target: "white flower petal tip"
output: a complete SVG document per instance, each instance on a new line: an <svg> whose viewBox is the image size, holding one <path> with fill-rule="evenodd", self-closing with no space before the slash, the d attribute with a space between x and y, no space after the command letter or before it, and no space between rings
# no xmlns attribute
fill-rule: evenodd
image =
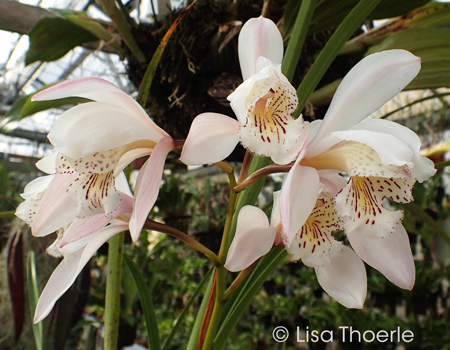
<svg viewBox="0 0 450 350"><path fill-rule="evenodd" d="M226 262L224 266L230 271L241 271L249 266L262 256L268 253L274 244L275 238L278 231L276 227L270 227L268 219L264 212L260 209L252 206L244 206L239 213L235 236L229 250Z"/></svg>
<svg viewBox="0 0 450 350"><path fill-rule="evenodd" d="M406 87L416 76L421 69L420 59L409 52L404 50L390 50L373 54L366 57L353 67L351 71L346 75L336 91L332 101L318 132L313 142L316 144L322 140L333 131L345 130L358 123L378 109Z"/></svg>
<svg viewBox="0 0 450 350"><path fill-rule="evenodd" d="M204 113L197 116L193 121L181 154L180 160L187 165L199 165L216 163L224 159L229 156L239 142L239 125L238 121L222 114L212 113Z"/></svg>
<svg viewBox="0 0 450 350"><path fill-rule="evenodd" d="M239 37L238 42L239 60L243 79L246 80L256 73L256 64L259 57L265 57L275 64L281 64L283 57L283 42L281 34L274 22L261 16L259 17L248 20L242 28Z"/></svg>
<svg viewBox="0 0 450 350"><path fill-rule="evenodd" d="M346 233L353 248L360 258L364 260L369 265L381 272L387 279L399 287L404 289L411 290L415 282L415 267L413 258L407 233L402 225L398 224L394 233L384 238L378 238L366 237L363 233L363 228Z"/></svg>
<svg viewBox="0 0 450 350"><path fill-rule="evenodd" d="M123 91L115 85L103 79L95 77L81 77L65 81L48 88L39 92L32 96L32 101L42 101L60 99L79 95L91 91Z"/></svg>
<svg viewBox="0 0 450 350"><path fill-rule="evenodd" d="M342 246L342 253L333 258L329 263L315 269L318 280L323 289L334 299L343 305L348 308L363 308L367 292L367 278L364 264L358 256L348 247Z"/></svg>

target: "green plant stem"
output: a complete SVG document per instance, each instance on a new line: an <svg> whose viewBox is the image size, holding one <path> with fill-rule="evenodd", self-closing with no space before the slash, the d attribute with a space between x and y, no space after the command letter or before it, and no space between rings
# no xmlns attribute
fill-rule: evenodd
<svg viewBox="0 0 450 350"><path fill-rule="evenodd" d="M355 31L379 3L382 0L361 0L347 16L337 29L320 53L296 92L299 98L299 108L294 114L298 116L306 104L311 94L315 89L317 85L343 46Z"/></svg>
<svg viewBox="0 0 450 350"><path fill-rule="evenodd" d="M450 237L447 233L441 226L438 222L437 222L418 205L419 204L413 203L409 203L401 206L403 207L403 208L410 211L415 215L421 219L433 228L436 233L444 239L446 243L450 246Z"/></svg>
<svg viewBox="0 0 450 350"><path fill-rule="evenodd" d="M233 172L228 173L230 184L230 195L226 219L221 244L218 255L220 264L216 266L216 283L214 304L213 311L203 345L203 350L208 350L212 347L217 331L219 327L225 303L224 297L225 291L225 282L226 270L223 265L225 262L229 246L228 244L230 231L236 206L237 196L233 189L236 185L236 180Z"/></svg>
<svg viewBox="0 0 450 350"><path fill-rule="evenodd" d="M435 164L435 169L440 169L444 168L448 166L450 166L450 160L446 161L438 163Z"/></svg>
<svg viewBox="0 0 450 350"><path fill-rule="evenodd" d="M283 59L282 70L285 75L291 82L298 63L303 46L314 11L316 3L316 0L303 0L300 7L293 30L292 34Z"/></svg>
<svg viewBox="0 0 450 350"><path fill-rule="evenodd" d="M130 27L123 13L119 9L116 4L114 0L99 0L100 5L106 13L111 19L114 23L120 34L123 40L132 53L141 65L146 65L146 60L145 56L137 44L130 30Z"/></svg>
<svg viewBox="0 0 450 350"><path fill-rule="evenodd" d="M108 262L107 269L106 291L105 302L105 325L104 350L116 350L118 341L118 332L120 317L120 302L121 282L124 242L124 234L123 232L116 235L109 240Z"/></svg>
<svg viewBox="0 0 450 350"><path fill-rule="evenodd" d="M241 271L237 277L226 291L225 290L224 297L224 301L227 301L232 294L236 291L241 284L245 281L255 265L255 263L252 264L245 269Z"/></svg>

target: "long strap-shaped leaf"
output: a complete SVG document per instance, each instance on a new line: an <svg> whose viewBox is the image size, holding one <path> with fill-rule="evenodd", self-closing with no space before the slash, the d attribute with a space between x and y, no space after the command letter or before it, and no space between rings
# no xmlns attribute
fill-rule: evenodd
<svg viewBox="0 0 450 350"><path fill-rule="evenodd" d="M39 297L39 292L38 288L36 268L34 252L29 252L27 259L27 277L28 291L29 303L31 318L33 320L37 302ZM43 329L42 322L37 323L33 325L33 332L35 340L36 348L38 350L43 350Z"/></svg>
<svg viewBox="0 0 450 350"><path fill-rule="evenodd" d="M273 272L276 268L286 261L288 255L284 248L277 248L273 250L262 259L255 268L250 275L247 283L237 292L237 296L234 300L230 299L231 306L227 313L227 315L220 328L214 342L214 350L220 350L224 348L226 341L229 337L232 331L246 310L248 305L260 289L266 280Z"/></svg>
<svg viewBox="0 0 450 350"><path fill-rule="evenodd" d="M214 270L215 269L211 268L199 284L197 288L189 300L186 304L183 311L182 312L179 316L169 336L165 342L163 348L163 350L168 350L171 344L171 342L176 333L178 329L181 325L189 311L190 307L197 297L202 289L207 280L208 281L211 275L211 274Z"/></svg>
<svg viewBox="0 0 450 350"><path fill-rule="evenodd" d="M123 258L126 265L129 269L135 281L141 303L146 326L150 349L155 350L161 350L159 337L158 324L152 299L150 290L147 285L141 272L137 266L134 262L128 255L124 254Z"/></svg>

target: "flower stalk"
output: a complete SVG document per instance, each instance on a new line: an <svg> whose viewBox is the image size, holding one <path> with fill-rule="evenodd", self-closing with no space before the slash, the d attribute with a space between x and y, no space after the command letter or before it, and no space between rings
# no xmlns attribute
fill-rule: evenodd
<svg viewBox="0 0 450 350"><path fill-rule="evenodd" d="M105 302L105 326L104 349L107 350L113 350L117 349L119 324L120 318L120 301L121 283L124 241L124 232L116 235L109 240L108 262L107 271L106 291Z"/></svg>

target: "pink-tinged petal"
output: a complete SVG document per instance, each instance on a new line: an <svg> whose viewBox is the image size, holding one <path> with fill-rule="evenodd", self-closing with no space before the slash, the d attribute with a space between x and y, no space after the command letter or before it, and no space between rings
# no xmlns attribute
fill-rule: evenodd
<svg viewBox="0 0 450 350"><path fill-rule="evenodd" d="M162 175L167 154L174 149L173 139L169 136L162 139L156 146L150 157L143 166L140 171L137 179L135 193L135 201L132 215L130 219L130 231L133 241L137 240L144 225L146 219L158 196Z"/></svg>
<svg viewBox="0 0 450 350"><path fill-rule="evenodd" d="M123 171L130 163L139 158L150 155L153 149L154 148L136 148L130 150L123 154L123 155L120 159L114 171L115 175Z"/></svg>
<svg viewBox="0 0 450 350"><path fill-rule="evenodd" d="M221 161L231 154L239 141L239 122L225 115L214 113L204 113L197 116L193 121L187 138L184 145L181 155L180 160L187 165L199 165L215 163Z"/></svg>
<svg viewBox="0 0 450 350"><path fill-rule="evenodd" d="M435 174L436 170L434 167L434 163L429 159L420 155L421 142L418 136L410 129L392 121L376 119L368 119L352 127L351 130L367 130L375 132L388 134L398 139L409 147L412 152L413 175L419 182L423 182Z"/></svg>
<svg viewBox="0 0 450 350"><path fill-rule="evenodd" d="M65 232L63 237L59 244L61 248L85 237L104 227L115 218L124 213L131 213L132 211L134 202L133 198L121 193L120 194L121 202L118 208L113 212L111 216L108 216L104 214L97 214L80 218L76 218Z"/></svg>
<svg viewBox="0 0 450 350"><path fill-rule="evenodd" d="M34 95L32 101L38 101L51 100L69 97L80 97L90 99L98 102L102 102L114 105L129 111L155 132L160 135L158 139L168 135L167 133L157 126L148 116L144 110L133 98L129 96L119 88L113 84L100 78L92 77L82 77L66 81L44 90Z"/></svg>
<svg viewBox="0 0 450 350"><path fill-rule="evenodd" d="M417 75L420 69L420 58L413 55L409 52L404 50L391 50L373 54L363 59L346 75L336 91L332 101L323 121L320 129L312 143L314 147L329 134L334 131L345 130L358 123L385 104L410 83L413 78Z"/></svg>
<svg viewBox="0 0 450 350"><path fill-rule="evenodd" d="M295 235L300 229L306 221L314 208L320 192L320 184L318 172L313 168L299 165L300 157L299 158L289 172L282 187L280 205L282 226L285 240L288 246L291 242Z"/></svg>
<svg viewBox="0 0 450 350"><path fill-rule="evenodd" d="M364 264L358 256L348 247L342 246L342 253L338 255L328 264L315 268L316 274L319 282L323 289L334 299L343 305L348 308L362 308L366 297L367 289L367 281L366 272Z"/></svg>
<svg viewBox="0 0 450 350"><path fill-rule="evenodd" d="M120 232L127 230L128 227L126 223L117 223L109 226L99 231L91 239L84 249L80 250L75 253L68 256L59 264L51 276L40 297L36 309L34 319L34 323L40 322L49 314L57 300L67 291L74 282L78 275L90 259L101 246L111 237Z"/></svg>
<svg viewBox="0 0 450 350"><path fill-rule="evenodd" d="M35 236L45 236L67 225L74 220L77 214L78 205L75 199L66 192L70 184L77 178L78 174L56 174L45 192L40 205L36 213L32 227L32 234Z"/></svg>
<svg viewBox="0 0 450 350"><path fill-rule="evenodd" d="M239 58L243 79L247 80L251 75L256 73L256 63L258 58L262 56L270 60L275 64L281 64L283 57L283 42L281 34L276 25L272 21L261 16L261 17L248 20L241 30L239 37L238 44Z"/></svg>
<svg viewBox="0 0 450 350"><path fill-rule="evenodd" d="M277 227L281 225L280 206L281 194L281 190L273 192L273 204L270 221L270 226L273 227Z"/></svg>
<svg viewBox="0 0 450 350"><path fill-rule="evenodd" d="M164 136L156 131L129 111L110 104L99 102L91 102L73 107L62 114L56 121L48 135L49 140L63 154L73 158L81 158L102 151L110 150L140 140L148 140L149 146L153 146L157 142Z"/></svg>
<svg viewBox="0 0 450 350"><path fill-rule="evenodd" d="M402 225L398 224L394 232L390 235L383 238L368 237L364 233L364 227L359 228L352 231L347 232L347 236L353 248L358 255L362 259L369 265L381 272L388 280L400 287L406 289L411 290L415 281L415 268L413 258L407 233Z"/></svg>
<svg viewBox="0 0 450 350"><path fill-rule="evenodd" d="M224 266L230 271L240 271L246 268L262 256L268 253L272 247L277 233L277 228L270 227L268 219L264 212L259 208L251 206L244 206L239 213L236 229L236 233L228 253L226 262Z"/></svg>
<svg viewBox="0 0 450 350"><path fill-rule="evenodd" d="M319 170L319 175L322 186L322 190L319 197L322 198L330 198L335 197L337 193L343 189L347 185L348 179L342 176L339 171L335 170L324 169L326 170Z"/></svg>

